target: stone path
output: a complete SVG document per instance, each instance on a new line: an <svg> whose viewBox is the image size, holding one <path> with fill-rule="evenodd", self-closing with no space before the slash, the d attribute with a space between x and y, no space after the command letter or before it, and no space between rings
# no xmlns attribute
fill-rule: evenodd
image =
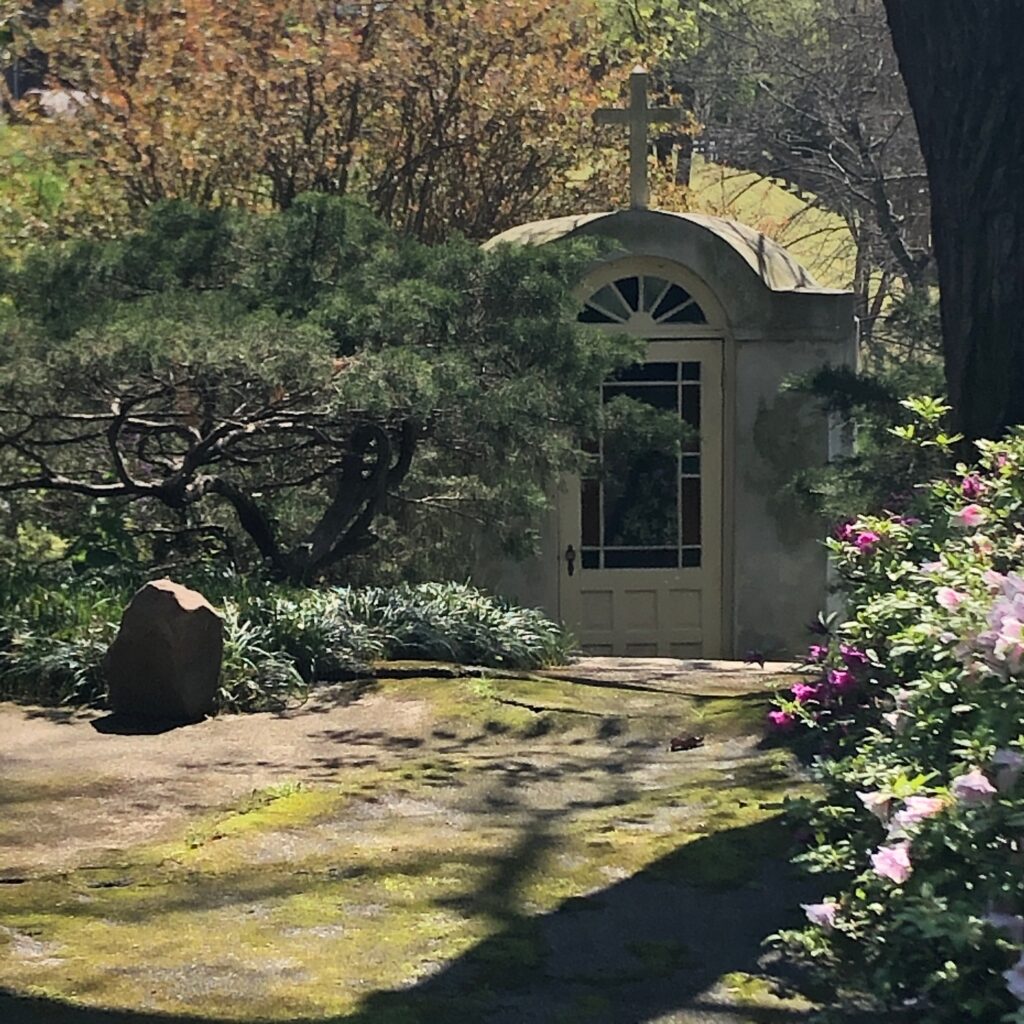
<svg viewBox="0 0 1024 1024"><path fill-rule="evenodd" d="M0 705L0 1020L7 1024L134 1024L162 1021L330 1021L334 1024L751 1024L804 1021L808 1005L775 987L759 965L761 938L800 919L799 903L816 895L785 866L786 835L778 820L782 799L804 786L787 754L758 746L767 695L786 667L590 659L540 678L433 678L408 665L399 677L323 689L303 707L275 715L230 716L155 735L122 735L102 716ZM705 735L703 747L671 754L668 740L679 733Z"/></svg>

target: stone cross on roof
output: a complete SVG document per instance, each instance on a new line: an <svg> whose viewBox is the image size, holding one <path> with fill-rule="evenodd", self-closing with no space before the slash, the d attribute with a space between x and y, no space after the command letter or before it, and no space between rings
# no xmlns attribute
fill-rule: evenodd
<svg viewBox="0 0 1024 1024"><path fill-rule="evenodd" d="M632 209L647 209L649 201L649 191L647 177L648 142L647 137L647 125L654 123L678 123L684 119L684 111L678 108L652 107L647 106L648 73L644 67L637 65L630 74L630 106L625 109L600 109L594 112L594 124L625 124L629 126L630 136L630 204Z"/></svg>

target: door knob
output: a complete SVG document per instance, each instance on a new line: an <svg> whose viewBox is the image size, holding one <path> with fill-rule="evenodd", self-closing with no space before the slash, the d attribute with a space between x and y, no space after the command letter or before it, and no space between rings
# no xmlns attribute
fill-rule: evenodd
<svg viewBox="0 0 1024 1024"><path fill-rule="evenodd" d="M564 556L566 562L568 575L571 577L574 573L576 557L576 552L573 545L569 544L566 549Z"/></svg>

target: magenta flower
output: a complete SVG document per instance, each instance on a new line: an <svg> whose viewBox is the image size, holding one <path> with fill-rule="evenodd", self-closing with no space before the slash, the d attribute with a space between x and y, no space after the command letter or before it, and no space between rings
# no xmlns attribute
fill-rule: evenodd
<svg viewBox="0 0 1024 1024"><path fill-rule="evenodd" d="M854 540L854 544L861 553L869 553L878 544L881 539L880 535L873 531L867 530L859 533Z"/></svg>
<svg viewBox="0 0 1024 1024"><path fill-rule="evenodd" d="M856 686L856 679L853 673L847 669L833 669L828 672L827 677L828 683L839 693L845 692Z"/></svg>
<svg viewBox="0 0 1024 1024"><path fill-rule="evenodd" d="M909 877L913 870L909 855L909 842L905 841L891 846L883 846L871 855L872 866L875 873L898 884L904 883Z"/></svg>
<svg viewBox="0 0 1024 1024"><path fill-rule="evenodd" d="M838 906L834 901L815 904L800 904L809 922L827 931L831 931L834 927Z"/></svg>
<svg viewBox="0 0 1024 1024"><path fill-rule="evenodd" d="M857 648L847 644L840 644L840 653L847 667L851 669L866 666L869 662L867 654L863 651Z"/></svg>
<svg viewBox="0 0 1024 1024"><path fill-rule="evenodd" d="M813 663L819 663L825 659L829 653L827 647L815 644L809 647L806 661Z"/></svg>
<svg viewBox="0 0 1024 1024"><path fill-rule="evenodd" d="M984 485L979 476L971 474L965 477L961 484L961 492L967 499L973 501L981 496L984 490Z"/></svg>
<svg viewBox="0 0 1024 1024"><path fill-rule="evenodd" d="M967 599L967 595L947 586L938 588L936 595L936 601L944 608L949 611L954 611L958 609L963 602Z"/></svg>
<svg viewBox="0 0 1024 1024"><path fill-rule="evenodd" d="M789 731L795 726L797 721L796 716L789 712L781 710L774 710L768 713L769 722L777 730L782 732Z"/></svg>
<svg viewBox="0 0 1024 1024"><path fill-rule="evenodd" d="M820 691L818 686L801 683L797 683L792 686L791 691L795 700L799 703L804 703L815 700L819 697Z"/></svg>
<svg viewBox="0 0 1024 1024"><path fill-rule="evenodd" d="M852 522L846 522L836 527L835 532L836 538L844 542L848 542L852 539L854 532L854 528Z"/></svg>
<svg viewBox="0 0 1024 1024"><path fill-rule="evenodd" d="M955 525L967 529L973 529L983 523L986 519L986 511L976 504L969 504L958 512L952 514L950 518L951 525Z"/></svg>
<svg viewBox="0 0 1024 1024"><path fill-rule="evenodd" d="M950 790L958 801L966 805L986 805L991 803L994 795L997 791L987 778L979 769L975 768L968 773L959 776L953 779L950 785Z"/></svg>

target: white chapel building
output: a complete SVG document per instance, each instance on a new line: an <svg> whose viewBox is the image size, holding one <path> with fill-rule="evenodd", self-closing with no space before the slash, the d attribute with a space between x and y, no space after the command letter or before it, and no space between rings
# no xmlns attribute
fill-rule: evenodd
<svg viewBox="0 0 1024 1024"><path fill-rule="evenodd" d="M543 529L539 554L526 562L503 564L481 573L481 581L524 604L539 606L574 632L584 653L635 657L742 658L754 650L769 658L794 654L807 644L806 626L827 603L827 562L822 521L805 511L788 487L798 469L824 464L836 450L837 434L814 399L782 389L787 379L825 365L855 365L856 343L852 294L822 287L778 243L739 223L724 218L647 209L646 124L677 115L646 106L646 73L638 68L631 77L631 107L599 114L599 120L630 123L632 209L539 221L506 231L486 244L544 244L567 237L597 236L611 243L610 250L580 284L580 321L593 329L631 333L647 341L646 361L605 382L603 399L623 394L677 414L700 435L680 453L651 451L625 459L602 449L601 466L591 479L564 479Z"/></svg>

